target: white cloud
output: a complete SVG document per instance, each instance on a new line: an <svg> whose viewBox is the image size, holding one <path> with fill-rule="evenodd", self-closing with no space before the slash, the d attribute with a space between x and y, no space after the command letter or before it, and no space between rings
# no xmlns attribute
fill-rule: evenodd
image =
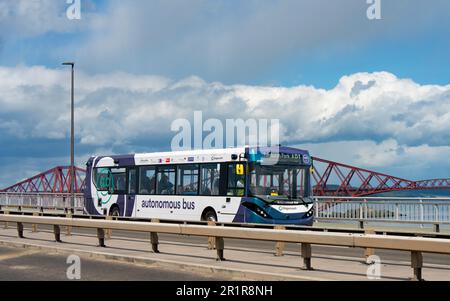
<svg viewBox="0 0 450 301"><path fill-rule="evenodd" d="M387 1L383 3L382 22L371 22L366 18L367 2L362 0L347 0L344 5L339 1L318 0L248 1L207 1L201 0L185 1L181 0L169 1L161 0L128 2L114 0L109 3L107 11L94 19L87 38L82 45L70 45L59 53L73 53L77 60L84 63L85 69L109 71L113 68L135 72L145 72L149 70L159 74L169 74L177 78L188 76L191 69L204 78L233 82L258 78L258 74L279 68L294 58L308 60L323 53L323 49L345 52L375 44L376 40L404 38L436 27L437 19L442 29L449 25L447 13L450 8L450 2L438 0L432 4L423 0L401 1Z"/></svg>
<svg viewBox="0 0 450 301"><path fill-rule="evenodd" d="M240 118L271 119L279 117L283 131L281 143L306 144L317 154L323 153L328 158L368 167L428 165L443 161L450 166L450 134L447 127L450 122L450 86L420 85L408 79L400 79L388 72L362 73L344 76L336 87L330 90L318 89L311 86L299 86L290 88L238 85L226 85L217 82L209 83L196 76L177 81L158 76L117 73L97 75L92 76L77 70L76 77L76 134L85 147L101 147L128 146L131 152L137 147L152 149L169 145L174 133L170 131L170 125L177 118L192 119L194 110L202 110L204 118L235 119ZM69 134L70 72L63 69L54 70L43 67L30 67L20 66L14 68L0 67L0 132L22 139L39 138L56 139L67 138Z"/></svg>
<svg viewBox="0 0 450 301"><path fill-rule="evenodd" d="M302 148L307 149L316 157L350 165L400 177L410 180L422 180L428 178L448 178L450 174L448 170L450 166L450 146L430 146L426 144L415 146L400 145L395 139L391 138L378 143L371 140L345 141L301 144L296 146ZM322 163L316 162L316 166L319 173L323 173L326 166ZM335 183L339 183L339 180L334 173L330 180ZM350 170L342 167L341 170L345 175ZM356 175L353 180L358 182L358 178Z"/></svg>
<svg viewBox="0 0 450 301"><path fill-rule="evenodd" d="M279 118L286 131L285 141L302 142L314 142L369 139L379 141L392 138L404 145L448 145L450 137L447 127L450 121L450 86L420 85L408 79L400 79L387 72L359 73L342 77L337 86L329 90L319 89L309 86L299 86L290 88L235 85L226 85L219 83L208 83L197 77L191 77L175 82L165 77L116 73L90 76L82 72L76 72L77 124L83 143L93 144L116 143L139 137L145 133L168 133L171 121L177 118L192 118L193 110L203 110L205 118ZM4 114L27 115L33 123L4 117L3 128L13 128L37 137L57 138L65 135L64 125L69 117L68 111L70 87L70 73L66 70L54 70L43 67L28 67L21 66L14 68L0 67L0 102ZM107 127L108 133L99 130Z"/></svg>

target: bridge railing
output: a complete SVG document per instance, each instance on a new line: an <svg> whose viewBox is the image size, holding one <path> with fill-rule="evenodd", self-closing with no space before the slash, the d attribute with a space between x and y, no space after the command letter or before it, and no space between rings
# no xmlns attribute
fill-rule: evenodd
<svg viewBox="0 0 450 301"><path fill-rule="evenodd" d="M450 223L450 198L427 198L395 197L314 197L315 201L315 221L341 221L393 223L428 224L434 224L436 228L441 224L446 223ZM0 206L46 207L65 209L70 208L80 211L84 209L84 195L79 193L75 194L75 202L72 207L70 193L20 193L0 192Z"/></svg>
<svg viewBox="0 0 450 301"><path fill-rule="evenodd" d="M84 205L84 199L83 194L79 193L75 194L74 203L72 206L71 202L71 193L27 193L5 192L0 192L0 206L21 206L42 207L69 208L82 209Z"/></svg>
<svg viewBox="0 0 450 301"><path fill-rule="evenodd" d="M315 218L320 221L326 220L382 222L415 223L431 224L450 223L450 198L432 198L390 197L315 197Z"/></svg>

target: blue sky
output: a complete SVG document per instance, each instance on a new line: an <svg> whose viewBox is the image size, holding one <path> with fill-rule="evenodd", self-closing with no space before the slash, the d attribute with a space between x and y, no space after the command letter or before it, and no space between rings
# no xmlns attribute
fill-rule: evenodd
<svg viewBox="0 0 450 301"><path fill-rule="evenodd" d="M168 149L171 139L170 122L175 118L191 118L194 110L205 110L205 116L221 118L280 118L285 128L283 143L310 147L316 155L360 165L401 176L419 178L448 177L450 136L446 132L446 109L450 103L450 2L443 0L381 0L381 20L368 20L366 13L368 6L365 0L328 1L324 0L242 1L173 0L129 1L107 0L81 0L81 20L66 19L66 0L13 1L0 0L0 77L4 84L0 86L0 140L4 146L0 151L0 162L8 172L0 176L0 188L39 171L68 162L67 93L67 70L59 66L62 61L73 59L77 64L77 109L87 113L79 118L77 144L77 161L80 165L92 154L100 152L125 152ZM185 106L180 112L167 112L165 119L152 116L120 115L121 110L127 103L146 108L157 104L164 108L181 103ZM108 125L114 134L106 140L96 136L97 121L108 116L116 121ZM227 114L216 110L215 98L231 98L232 106L241 108L240 112L229 110ZM283 109L294 106L309 108L304 123L294 120L305 112L284 116ZM361 98L353 99L348 91L375 80L377 85L361 93ZM279 116L274 116L270 110L260 113L254 108L263 108L265 100L275 102L280 106ZM392 118L385 119L377 109L380 105L389 109ZM120 84L132 79L142 84L131 89ZM367 145L379 152L366 157ZM416 171L409 172L418 159L422 158ZM39 102L53 108L40 111ZM138 124L159 129L140 130ZM113 132L116 127L129 135ZM20 168L11 162L22 162ZM291 104L282 103L291 97ZM352 156L348 149L356 150ZM83 82L91 87L81 87Z"/></svg>

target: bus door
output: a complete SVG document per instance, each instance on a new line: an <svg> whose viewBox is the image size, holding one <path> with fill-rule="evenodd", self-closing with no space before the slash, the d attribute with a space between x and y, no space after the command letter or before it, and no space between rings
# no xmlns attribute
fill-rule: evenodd
<svg viewBox="0 0 450 301"><path fill-rule="evenodd" d="M127 190L126 201L124 211L124 215L127 216L131 216L135 214L136 213L132 210L136 207L135 206L137 187L137 168L133 167L128 169L128 177L127 181L128 185Z"/></svg>

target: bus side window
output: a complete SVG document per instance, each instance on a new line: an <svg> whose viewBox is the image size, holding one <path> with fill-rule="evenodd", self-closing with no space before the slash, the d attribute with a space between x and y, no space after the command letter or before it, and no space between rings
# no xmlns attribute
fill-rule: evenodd
<svg viewBox="0 0 450 301"><path fill-rule="evenodd" d="M155 194L156 178L155 167L149 166L144 166L139 168L139 194L145 195L154 194Z"/></svg>
<svg viewBox="0 0 450 301"><path fill-rule="evenodd" d="M244 196L245 192L245 169L243 164L242 163L238 164L233 163L229 164L228 163L227 190L227 195L230 196Z"/></svg>
<svg viewBox="0 0 450 301"><path fill-rule="evenodd" d="M220 195L219 189L220 185L220 164L202 164L201 167L200 178L201 176L200 194L203 195L217 196Z"/></svg>
<svg viewBox="0 0 450 301"><path fill-rule="evenodd" d="M126 190L126 169L124 168L111 168L111 177L113 186L111 187L110 192L112 194L124 194Z"/></svg>
<svg viewBox="0 0 450 301"><path fill-rule="evenodd" d="M177 169L177 186L178 184L177 193L179 195L198 195L199 168L198 164L189 164L187 165L179 165Z"/></svg>
<svg viewBox="0 0 450 301"><path fill-rule="evenodd" d="M95 168L93 174L93 181L95 186L98 191L108 191L112 185L111 180L112 180L110 168Z"/></svg>
<svg viewBox="0 0 450 301"><path fill-rule="evenodd" d="M166 166L162 167L158 167L157 172L157 194L164 195L171 195L175 194L176 172L176 168L173 166Z"/></svg>

